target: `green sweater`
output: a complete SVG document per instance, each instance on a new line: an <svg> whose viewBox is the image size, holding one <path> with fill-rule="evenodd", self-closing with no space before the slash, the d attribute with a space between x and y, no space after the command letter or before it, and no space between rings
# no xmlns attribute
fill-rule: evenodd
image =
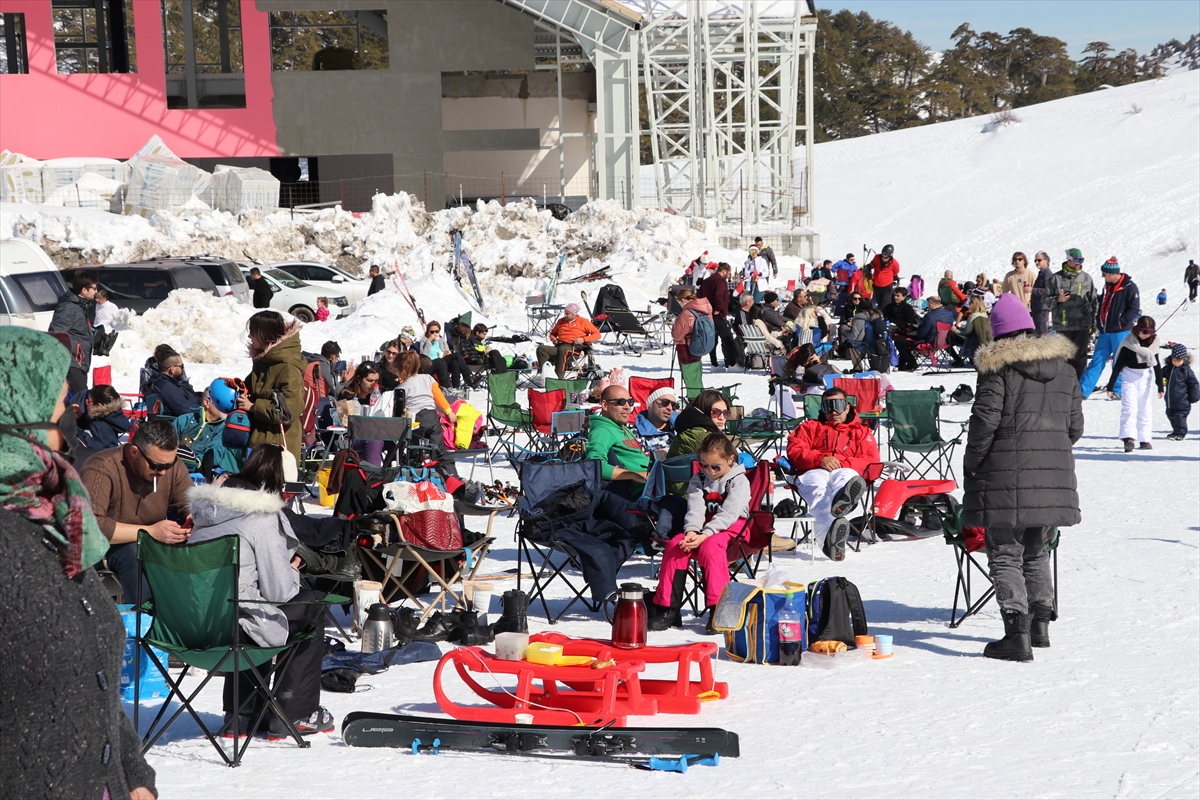
<svg viewBox="0 0 1200 800"><path fill-rule="evenodd" d="M602 475L605 480L612 480L614 465L610 463L609 453L613 453L620 465L626 469L642 472L649 470L650 457L639 445L633 430L628 426L621 425L602 415L596 415L589 418L589 430L585 454L587 459L599 459L602 463Z"/></svg>

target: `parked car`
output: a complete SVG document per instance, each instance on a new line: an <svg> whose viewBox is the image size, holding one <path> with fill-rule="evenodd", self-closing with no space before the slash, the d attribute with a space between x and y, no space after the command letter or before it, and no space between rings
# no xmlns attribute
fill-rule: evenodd
<svg viewBox="0 0 1200 800"><path fill-rule="evenodd" d="M0 244L0 325L14 325L46 331L49 325L60 296L67 291L64 279L52 261L36 243L22 239L1 239Z"/></svg>
<svg viewBox="0 0 1200 800"><path fill-rule="evenodd" d="M312 286L282 270L260 267L260 271L274 293L271 307L276 310L285 311L304 323L314 322L318 297L327 296L332 319L347 316L349 303L344 295L330 295L325 290ZM248 277L251 266L240 264L243 276Z"/></svg>
<svg viewBox="0 0 1200 800"><path fill-rule="evenodd" d="M250 304L251 300L251 293L245 278L237 262L224 259L189 259L189 263L195 263L202 267L213 281L222 295L232 295L240 302Z"/></svg>
<svg viewBox="0 0 1200 800"><path fill-rule="evenodd" d="M371 280L354 277L347 272L335 266L309 262L279 262L268 265L274 269L279 269L328 293L345 295L351 304L367 297Z"/></svg>
<svg viewBox="0 0 1200 800"><path fill-rule="evenodd" d="M76 272L86 272L95 276L99 286L107 291L111 300L120 308L129 309L139 314L157 306L166 299L169 293L177 289L190 288L200 289L218 297L223 295L202 266L183 259L167 259L126 264L108 264L62 270L63 280L70 285Z"/></svg>

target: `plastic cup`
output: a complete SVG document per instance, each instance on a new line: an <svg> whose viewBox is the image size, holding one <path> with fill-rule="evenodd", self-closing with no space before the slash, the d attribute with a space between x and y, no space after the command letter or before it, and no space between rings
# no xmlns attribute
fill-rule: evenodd
<svg viewBox="0 0 1200 800"><path fill-rule="evenodd" d="M866 652L871 653L875 651L875 637L870 635L857 635L855 638L855 643L856 647L864 649Z"/></svg>
<svg viewBox="0 0 1200 800"><path fill-rule="evenodd" d="M470 589L470 606L472 611L477 613L479 625L487 625L487 617L490 611L491 600L494 587L492 583L471 581L466 584Z"/></svg>
<svg viewBox="0 0 1200 800"><path fill-rule="evenodd" d="M532 725L534 720L534 715L527 713L515 714L515 723L522 725Z"/></svg>
<svg viewBox="0 0 1200 800"><path fill-rule="evenodd" d="M876 655L882 656L891 655L893 651L893 635L877 635L874 637L875 651Z"/></svg>

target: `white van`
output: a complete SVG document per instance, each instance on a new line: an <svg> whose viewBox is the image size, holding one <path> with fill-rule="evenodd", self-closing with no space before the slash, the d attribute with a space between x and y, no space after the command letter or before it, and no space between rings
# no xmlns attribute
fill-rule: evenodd
<svg viewBox="0 0 1200 800"><path fill-rule="evenodd" d="M27 239L0 239L0 325L12 325L47 331L59 298L67 289L60 273L52 261L37 244Z"/></svg>

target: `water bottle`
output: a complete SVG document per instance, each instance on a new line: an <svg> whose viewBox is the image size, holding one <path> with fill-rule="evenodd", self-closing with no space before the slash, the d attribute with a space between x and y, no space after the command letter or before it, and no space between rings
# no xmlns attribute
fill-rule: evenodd
<svg viewBox="0 0 1200 800"><path fill-rule="evenodd" d="M777 618L779 645L779 665L784 666L800 666L802 653L802 631L803 619L796 607L793 593L788 592L786 601Z"/></svg>

